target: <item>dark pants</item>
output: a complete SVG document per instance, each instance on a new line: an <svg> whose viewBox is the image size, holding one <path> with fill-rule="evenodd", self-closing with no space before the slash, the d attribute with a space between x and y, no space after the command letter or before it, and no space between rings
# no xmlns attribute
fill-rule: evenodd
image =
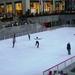
<svg viewBox="0 0 75 75"><path fill-rule="evenodd" d="M14 49L15 42L13 42L13 47Z"/></svg>
<svg viewBox="0 0 75 75"><path fill-rule="evenodd" d="M68 51L68 55L72 54L71 53L69 48Z"/></svg>
<svg viewBox="0 0 75 75"><path fill-rule="evenodd" d="M35 46L36 44L38 49L39 46L39 42L37 40Z"/></svg>
<svg viewBox="0 0 75 75"><path fill-rule="evenodd" d="M28 37L30 41L30 36L28 36Z"/></svg>

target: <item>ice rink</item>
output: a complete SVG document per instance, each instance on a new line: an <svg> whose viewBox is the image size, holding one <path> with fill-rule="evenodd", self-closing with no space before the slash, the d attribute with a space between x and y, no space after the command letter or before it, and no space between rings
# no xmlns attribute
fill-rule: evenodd
<svg viewBox="0 0 75 75"><path fill-rule="evenodd" d="M73 27L64 27L66 28L62 28L51 30L45 31L33 34L30 34L31 38L31 40L29 40L27 35L18 37L16 37L16 41L15 46L16 47L12 48L12 37L11 39L1 40L0 43L0 75L42 75L44 70L45 70L65 60L75 55L75 28ZM38 49L35 45L35 41L37 41L33 38L38 37L43 39L39 40L40 45ZM68 42L70 42L71 46L71 55L68 55L68 53L66 47Z"/></svg>

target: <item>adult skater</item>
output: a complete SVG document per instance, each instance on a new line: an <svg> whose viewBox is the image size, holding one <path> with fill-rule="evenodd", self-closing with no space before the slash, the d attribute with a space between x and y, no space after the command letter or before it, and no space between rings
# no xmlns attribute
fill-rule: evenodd
<svg viewBox="0 0 75 75"><path fill-rule="evenodd" d="M16 40L16 37L14 32L13 39L13 44L12 48L14 48Z"/></svg>
<svg viewBox="0 0 75 75"><path fill-rule="evenodd" d="M28 34L28 37L30 41L30 34Z"/></svg>
<svg viewBox="0 0 75 75"><path fill-rule="evenodd" d="M69 55L71 54L71 46L69 42L67 45L68 56Z"/></svg>
<svg viewBox="0 0 75 75"><path fill-rule="evenodd" d="M14 48L16 40L13 36L13 44L12 48Z"/></svg>
<svg viewBox="0 0 75 75"><path fill-rule="evenodd" d="M35 38L36 42L35 45L36 45L38 49L39 47L39 41L37 41L42 39L37 37Z"/></svg>
<svg viewBox="0 0 75 75"><path fill-rule="evenodd" d="M13 38L17 37L16 36L16 34L14 32Z"/></svg>

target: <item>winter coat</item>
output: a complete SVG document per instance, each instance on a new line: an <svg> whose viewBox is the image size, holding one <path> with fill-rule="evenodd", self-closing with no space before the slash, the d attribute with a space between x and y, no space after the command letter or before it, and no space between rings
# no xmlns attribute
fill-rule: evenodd
<svg viewBox="0 0 75 75"><path fill-rule="evenodd" d="M68 43L67 46L67 50L70 50L71 48L70 43Z"/></svg>

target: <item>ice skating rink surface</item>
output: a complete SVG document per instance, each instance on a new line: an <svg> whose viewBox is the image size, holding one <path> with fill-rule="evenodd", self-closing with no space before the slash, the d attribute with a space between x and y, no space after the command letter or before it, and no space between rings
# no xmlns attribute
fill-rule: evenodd
<svg viewBox="0 0 75 75"><path fill-rule="evenodd" d="M0 43L0 75L42 75L44 70L45 70L65 60L75 55L75 28L73 27L64 27L66 28L62 28L51 30L46 31L38 33L32 34L30 34L31 38L30 40L29 40L27 35L18 37L16 37L16 41L15 46L16 47L12 48L12 37L11 39L1 40ZM43 39L39 40L40 45L38 49L35 45L35 41L37 41L33 38L38 37ZM69 41L71 45L71 55L68 55L67 48L66 50L67 44Z"/></svg>

